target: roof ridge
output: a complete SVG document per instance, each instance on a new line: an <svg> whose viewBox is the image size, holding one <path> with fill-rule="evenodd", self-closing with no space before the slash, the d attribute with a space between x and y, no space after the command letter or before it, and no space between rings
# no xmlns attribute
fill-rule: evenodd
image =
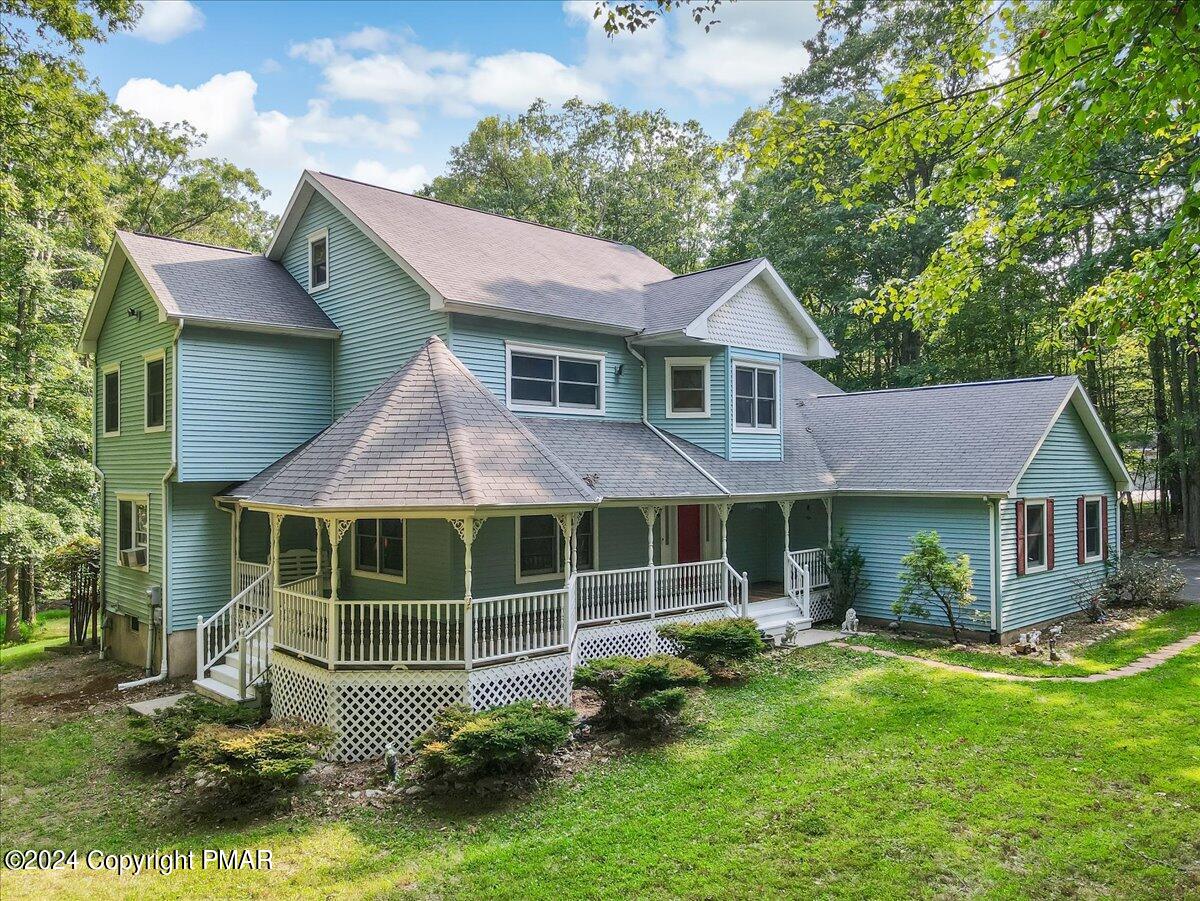
<svg viewBox="0 0 1200 901"><path fill-rule="evenodd" d="M647 287L657 284L691 277L696 275L709 273L718 271L722 269L741 265L753 262L757 263L768 258L759 256L744 259L696 270L692 272L674 275L670 278L652 282L646 283Z"/></svg>
<svg viewBox="0 0 1200 901"><path fill-rule="evenodd" d="M947 383L919 386L879 389L871 389L855 392L821 393L813 396L820 398L843 397L853 397L877 394L926 391L944 389L974 387L1052 381L1062 378L1078 380L1075 376L1038 375L1032 376L959 383Z"/></svg>
<svg viewBox="0 0 1200 901"><path fill-rule="evenodd" d="M263 256L253 251L223 245L219 245L179 238L170 236L166 236L126 229L115 229L116 233L130 234L145 238L184 244L211 249L224 250L250 256Z"/></svg>
<svg viewBox="0 0 1200 901"><path fill-rule="evenodd" d="M319 170L315 170L320 175L408 197L474 213L499 218L518 223L537 227L591 240L599 241L622 247L628 247L644 254L642 250L631 244L554 226L543 223L467 206L435 198L404 191Z"/></svg>

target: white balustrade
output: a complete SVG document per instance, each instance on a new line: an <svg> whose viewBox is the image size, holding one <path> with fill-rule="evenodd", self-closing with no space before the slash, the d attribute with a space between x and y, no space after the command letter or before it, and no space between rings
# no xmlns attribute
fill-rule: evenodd
<svg viewBox="0 0 1200 901"><path fill-rule="evenodd" d="M275 647L285 649L313 660L328 662L328 600L289 589L279 589L274 592L275 599L273 629Z"/></svg>
<svg viewBox="0 0 1200 901"><path fill-rule="evenodd" d="M239 560L234 563L234 590L235 594L243 591L261 576L271 570L267 564L261 564Z"/></svg>
<svg viewBox="0 0 1200 901"><path fill-rule="evenodd" d="M570 641L569 591L565 588L550 591L481 599L474 602L472 629L473 633L473 662L477 664L535 652L546 652L564 649Z"/></svg>
<svg viewBox="0 0 1200 901"><path fill-rule="evenodd" d="M810 588L815 589L829 587L829 570L827 553L824 548L813 548L789 552L788 557L796 562L799 566L807 569L810 576Z"/></svg>
<svg viewBox="0 0 1200 901"><path fill-rule="evenodd" d="M241 634L257 625L262 619L270 614L270 571L264 571L251 581L223 607L207 619L200 615L197 621L197 678L204 678L210 669L232 650Z"/></svg>
<svg viewBox="0 0 1200 901"><path fill-rule="evenodd" d="M646 616L651 614L650 589L651 571L649 567L592 571L578 573L575 581L579 625Z"/></svg>
<svg viewBox="0 0 1200 901"><path fill-rule="evenodd" d="M804 618L810 618L812 581L809 569L797 561L791 554L785 558L785 587L788 595L800 610Z"/></svg>
<svg viewBox="0 0 1200 901"><path fill-rule="evenodd" d="M655 569L654 592L654 614L663 614L696 608L719 605L725 603L722 593L722 580L725 568L725 560L713 560L660 566Z"/></svg>
<svg viewBox="0 0 1200 901"><path fill-rule="evenodd" d="M463 643L463 601L406 601L396 600L374 601L340 600L336 603L338 635L336 665L413 664L461 664L465 662Z"/></svg>
<svg viewBox="0 0 1200 901"><path fill-rule="evenodd" d="M248 631L244 632L240 638L238 648L239 689L242 698L248 697L247 691L265 677L270 661L272 615L267 615Z"/></svg>

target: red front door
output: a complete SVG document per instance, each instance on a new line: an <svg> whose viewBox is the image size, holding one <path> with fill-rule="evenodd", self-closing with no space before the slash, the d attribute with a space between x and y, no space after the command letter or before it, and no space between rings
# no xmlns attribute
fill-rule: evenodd
<svg viewBox="0 0 1200 901"><path fill-rule="evenodd" d="M677 511L678 552L677 557L677 563L687 563L700 561L702 557L701 526L701 505L696 505L678 506Z"/></svg>

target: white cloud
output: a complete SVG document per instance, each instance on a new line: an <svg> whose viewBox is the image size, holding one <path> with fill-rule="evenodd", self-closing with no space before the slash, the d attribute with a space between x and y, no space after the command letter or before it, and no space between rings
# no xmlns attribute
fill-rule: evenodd
<svg viewBox="0 0 1200 901"><path fill-rule="evenodd" d="M349 178L405 192L410 192L422 186L429 181L429 174L425 166L418 164L390 170L385 164L376 160L361 160L353 166Z"/></svg>
<svg viewBox="0 0 1200 901"><path fill-rule="evenodd" d="M205 23L205 16L200 10L187 0L143 0L143 11L132 33L136 36L155 43L167 43L187 33L202 28Z"/></svg>
<svg viewBox="0 0 1200 901"><path fill-rule="evenodd" d="M525 109L532 100L539 97L555 104L576 96L586 100L598 100L604 96L604 90L598 83L591 81L579 71L546 54L541 53L513 51L499 55L481 58L475 62L466 82L466 97L471 103L511 110Z"/></svg>
<svg viewBox="0 0 1200 901"><path fill-rule="evenodd" d="M273 58L267 58L260 64L259 71L263 74L274 74L282 71L282 66L278 61Z"/></svg>

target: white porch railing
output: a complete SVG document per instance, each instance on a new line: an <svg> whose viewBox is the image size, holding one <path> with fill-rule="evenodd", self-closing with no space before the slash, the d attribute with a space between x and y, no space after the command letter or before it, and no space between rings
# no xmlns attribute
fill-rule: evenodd
<svg viewBox="0 0 1200 901"><path fill-rule="evenodd" d="M330 605L327 599L287 588L274 591L274 646L314 660L326 661L327 657L330 619Z"/></svg>
<svg viewBox="0 0 1200 901"><path fill-rule="evenodd" d="M270 662L271 642L271 629L272 615L268 614L255 625L239 637L238 648L239 696L244 699L248 697L248 690L254 686L265 677Z"/></svg>
<svg viewBox="0 0 1200 901"><path fill-rule="evenodd" d="M722 588L722 579L725 569L724 559L691 563L659 566L655 569L653 609L656 614L673 612L700 607L717 606L725 603Z"/></svg>
<svg viewBox="0 0 1200 901"><path fill-rule="evenodd" d="M807 568L810 576L810 588L815 589L829 587L829 568L827 554L825 548L813 548L789 552L788 557L796 562L799 566Z"/></svg>
<svg viewBox="0 0 1200 901"><path fill-rule="evenodd" d="M464 603L460 601L340 601L336 603L336 639L333 658L325 661L336 666L438 664L465 664L463 633ZM320 601L327 610L331 601Z"/></svg>
<svg viewBox="0 0 1200 901"><path fill-rule="evenodd" d="M234 579L233 594L237 594L245 590L248 586L262 575L270 571L270 567L265 564L261 564L239 560L234 563Z"/></svg>
<svg viewBox="0 0 1200 901"><path fill-rule="evenodd" d="M785 589L787 594L800 610L803 618L811 620L811 600L812 580L810 572L807 566L801 564L792 554L785 556Z"/></svg>
<svg viewBox="0 0 1200 901"><path fill-rule="evenodd" d="M203 679L212 668L233 649L241 635L260 625L271 614L270 591L270 571L263 571L223 607L207 619L202 616L198 616L196 639L197 679Z"/></svg>
<svg viewBox="0 0 1200 901"><path fill-rule="evenodd" d="M652 607L651 601L653 570L647 567L582 572L573 576L579 625L645 616L651 615Z"/></svg>
<svg viewBox="0 0 1200 901"><path fill-rule="evenodd" d="M472 660L476 665L535 652L547 653L566 649L571 638L570 590L566 588L543 592L482 599L474 602L472 613Z"/></svg>

